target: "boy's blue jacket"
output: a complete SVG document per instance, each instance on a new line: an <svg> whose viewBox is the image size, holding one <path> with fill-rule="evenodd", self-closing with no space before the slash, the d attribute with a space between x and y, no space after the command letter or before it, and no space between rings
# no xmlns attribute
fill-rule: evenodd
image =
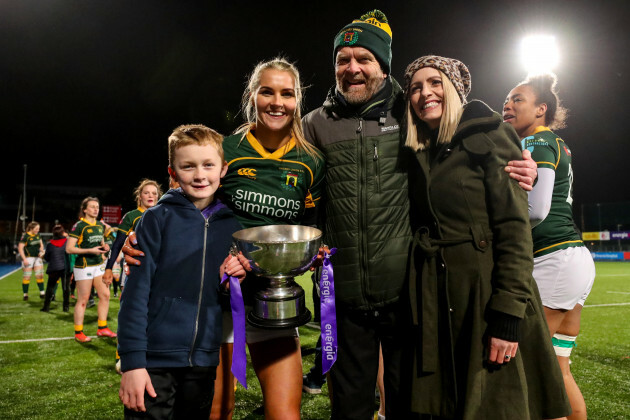
<svg viewBox="0 0 630 420"><path fill-rule="evenodd" d="M168 191L160 200L158 204L145 212L136 229L138 244L145 256L141 258L141 265L132 267L123 292L118 319L118 345L123 371L141 368L161 367L218 366L218 356L222 335L221 307L218 300L219 276L220 265L228 255L232 241L232 234L242 228L231 211L223 205L206 220L200 211L178 189Z"/></svg>

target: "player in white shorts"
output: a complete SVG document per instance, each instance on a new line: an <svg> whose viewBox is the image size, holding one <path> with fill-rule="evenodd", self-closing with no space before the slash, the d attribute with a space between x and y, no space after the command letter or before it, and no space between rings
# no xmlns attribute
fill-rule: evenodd
<svg viewBox="0 0 630 420"><path fill-rule="evenodd" d="M25 231L20 240L18 246L18 252L22 260L23 276L22 284L23 294L23 300L28 300L28 292L31 276L34 271L40 294L40 298L44 298L45 293L44 288L43 265L41 257L44 253L44 249L43 242L39 234L40 226L38 222L30 222L27 226Z"/></svg>
<svg viewBox="0 0 630 420"><path fill-rule="evenodd" d="M542 301L545 307L556 310L565 311L571 310L577 305L583 306L591 290L595 275L595 266L589 250L584 246L561 249L539 257L534 258L534 269L533 274L539 289Z"/></svg>
<svg viewBox="0 0 630 420"><path fill-rule="evenodd" d="M100 207L98 199L94 197L86 197L81 204L80 219L73 227L69 235L66 247L67 254L77 254L73 271L78 296L74 311L74 320L75 340L81 343L90 342L91 338L83 333L84 316L88 300L93 286L96 290L99 300L97 308L98 324L97 337L116 337L116 334L107 327L107 321L110 295L109 288L102 280L104 272L104 256L109 251L109 247L104 241L104 224L97 220Z"/></svg>
<svg viewBox="0 0 630 420"><path fill-rule="evenodd" d="M95 266L91 266L80 268L75 267L73 271L75 279L75 281L89 280L93 280L94 278L102 276L104 272L105 268L105 263Z"/></svg>
<svg viewBox="0 0 630 420"><path fill-rule="evenodd" d="M529 204L534 250L534 266L533 275L538 286L554 348L563 374L564 382L572 409L569 420L586 420L586 408L583 397L570 371L569 357L573 348L580 328L581 310L591 290L596 275L592 256L582 241L580 233L575 226L572 213L573 172L571 151L564 141L551 130L565 127L566 111L560 104L556 91L556 76L551 74L530 77L511 90L504 104L503 115L504 121L512 124L522 141L524 149L528 149L538 166L538 182L529 194Z"/></svg>

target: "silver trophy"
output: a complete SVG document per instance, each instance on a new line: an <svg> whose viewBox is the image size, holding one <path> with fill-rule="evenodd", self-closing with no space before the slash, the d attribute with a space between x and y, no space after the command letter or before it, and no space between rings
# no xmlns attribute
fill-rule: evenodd
<svg viewBox="0 0 630 420"><path fill-rule="evenodd" d="M250 324L260 328L271 329L292 328L306 324L311 318L311 312L306 308L304 290L294 281L294 277L306 272L312 265L321 244L322 232L315 228L296 225L271 225L245 229L235 232L233 236L236 248L251 262L252 270L261 281L267 282L266 287L256 292L253 310L249 312L247 319Z"/></svg>

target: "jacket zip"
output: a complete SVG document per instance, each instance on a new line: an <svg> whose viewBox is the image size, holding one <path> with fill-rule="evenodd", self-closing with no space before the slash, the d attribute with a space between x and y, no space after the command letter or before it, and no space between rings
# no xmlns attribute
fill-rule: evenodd
<svg viewBox="0 0 630 420"><path fill-rule="evenodd" d="M378 147L377 142L374 142L374 153L373 155L374 167L375 192L380 194L380 167L379 162Z"/></svg>
<svg viewBox="0 0 630 420"><path fill-rule="evenodd" d="M189 355L189 364L192 368L192 357L197 336L199 323L199 318L201 309L201 305L203 294L204 283L205 273L205 261L209 220L205 219L204 235L204 239L202 257L202 266L201 275L200 290L199 295L197 312L192 343Z"/></svg>
<svg viewBox="0 0 630 420"><path fill-rule="evenodd" d="M360 216L359 237L359 255L361 267L360 272L360 281L363 301L367 304L367 286L366 282L368 266L367 261L367 241L365 232L367 231L367 194L365 190L367 179L367 146L364 141L363 130L363 118L358 118L359 124L357 129L360 152L359 150L360 161L359 163L361 172L359 175L359 212Z"/></svg>

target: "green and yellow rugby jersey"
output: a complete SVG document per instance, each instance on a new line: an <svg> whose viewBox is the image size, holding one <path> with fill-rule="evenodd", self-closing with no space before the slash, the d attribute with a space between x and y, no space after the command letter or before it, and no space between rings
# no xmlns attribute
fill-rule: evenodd
<svg viewBox="0 0 630 420"><path fill-rule="evenodd" d="M233 211L238 219L245 228L264 225L281 224L300 224L305 210L309 208L315 208L319 205L324 178L324 163L323 158L317 165L314 159L302 150L297 149L294 137L284 146L273 152L267 151L259 142L250 131L241 141L242 135L238 134L227 137L223 143L225 159L228 163L228 171L222 182L220 194L223 199Z"/></svg>
<svg viewBox="0 0 630 420"><path fill-rule="evenodd" d="M104 243L109 246L109 250L107 254L103 254L105 259L107 259L111 257L111 250L116 238L116 232L114 228L112 228L105 232L104 237Z"/></svg>
<svg viewBox="0 0 630 420"><path fill-rule="evenodd" d="M24 252L27 257L37 257L41 249L41 242L42 244L41 238L39 234L32 235L27 232L25 232L20 239L20 243L25 244L24 248Z"/></svg>
<svg viewBox="0 0 630 420"><path fill-rule="evenodd" d="M90 223L83 218L81 218L73 227L69 235L69 236L77 239L77 248L86 249L101 246L104 238L104 226L101 222L97 221L94 224ZM75 267L78 268L82 268L99 265L103 263L103 256L100 254L81 254L76 256Z"/></svg>
<svg viewBox="0 0 630 420"><path fill-rule="evenodd" d="M566 143L548 128L541 126L535 130L534 134L522 139L523 148L530 151L539 168L548 168L555 171L555 178L551 206L548 216L532 230L534 257L538 257L565 248L579 246L584 246L573 220L572 207L573 198L572 194L573 172L571 163L572 159L571 152Z"/></svg>
<svg viewBox="0 0 630 420"><path fill-rule="evenodd" d="M115 231L114 229L110 229L104 236L104 243L108 245L111 249L111 247L115 241L116 237Z"/></svg>
<svg viewBox="0 0 630 420"><path fill-rule="evenodd" d="M127 212L123 217L118 227L118 231L128 235L130 231L134 230L138 222L142 216L145 210L139 207L137 209Z"/></svg>

